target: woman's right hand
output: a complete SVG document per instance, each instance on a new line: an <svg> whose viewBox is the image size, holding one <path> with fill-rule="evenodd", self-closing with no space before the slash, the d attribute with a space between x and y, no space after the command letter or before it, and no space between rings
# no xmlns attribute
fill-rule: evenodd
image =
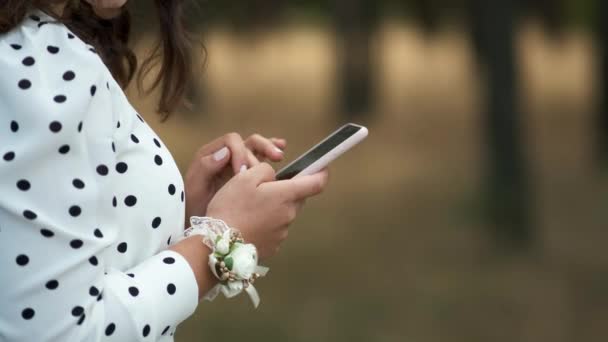
<svg viewBox="0 0 608 342"><path fill-rule="evenodd" d="M240 230L245 241L256 246L260 259L265 259L276 254L280 245L288 236L288 226L294 221L306 198L319 194L323 191L327 184L329 175L327 169L312 175L299 177L289 180L275 181L275 171L268 163L261 163L236 175L214 196L208 207L207 216L223 220L230 226Z"/></svg>

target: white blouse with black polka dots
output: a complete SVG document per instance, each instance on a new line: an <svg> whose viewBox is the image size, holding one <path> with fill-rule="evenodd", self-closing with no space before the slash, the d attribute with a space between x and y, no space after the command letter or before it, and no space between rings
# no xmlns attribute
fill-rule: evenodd
<svg viewBox="0 0 608 342"><path fill-rule="evenodd" d="M123 92L93 48L42 11L33 10L24 22L10 32L0 36L0 341L172 341L176 326L194 312L198 304L198 287L190 266L181 255L166 248L183 232L185 221L185 200L183 179L171 154L151 128L129 103Z"/></svg>

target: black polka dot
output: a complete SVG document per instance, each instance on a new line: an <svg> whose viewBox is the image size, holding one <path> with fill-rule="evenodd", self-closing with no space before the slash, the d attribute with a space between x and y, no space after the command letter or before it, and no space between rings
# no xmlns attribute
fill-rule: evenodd
<svg viewBox="0 0 608 342"><path fill-rule="evenodd" d="M173 264L175 263L175 259L172 257L167 257L163 259L163 262L167 264Z"/></svg>
<svg viewBox="0 0 608 342"><path fill-rule="evenodd" d="M170 184L168 187L168 191L170 195L174 195L176 191L175 185L174 184Z"/></svg>
<svg viewBox="0 0 608 342"><path fill-rule="evenodd" d="M90 88L90 92L91 96L94 96L96 92L97 88L95 85L92 85Z"/></svg>
<svg viewBox="0 0 608 342"><path fill-rule="evenodd" d="M121 253L125 253L127 250L128 246L126 242L121 242L117 247L117 251Z"/></svg>
<svg viewBox="0 0 608 342"><path fill-rule="evenodd" d="M172 236L169 236L168 240L167 241L167 245L170 245Z"/></svg>
<svg viewBox="0 0 608 342"><path fill-rule="evenodd" d="M181 202L184 202L184 199L185 195L183 189L181 192Z"/></svg>
<svg viewBox="0 0 608 342"><path fill-rule="evenodd" d="M80 207L76 205L74 205L69 208L69 212L71 216L76 217L80 215L82 211Z"/></svg>
<svg viewBox="0 0 608 342"><path fill-rule="evenodd" d="M132 278L133 278L136 276L132 273L127 273L127 277L128 276Z"/></svg>
<svg viewBox="0 0 608 342"><path fill-rule="evenodd" d="M70 39L74 39L75 37L73 34L69 33L67 35L69 40Z"/></svg>
<svg viewBox="0 0 608 342"><path fill-rule="evenodd" d="M49 45L48 47L47 45L47 51L52 54L55 54L59 52L59 47Z"/></svg>
<svg viewBox="0 0 608 342"><path fill-rule="evenodd" d="M111 144L112 151L115 152L116 152L115 145L113 141Z"/></svg>
<svg viewBox="0 0 608 342"><path fill-rule="evenodd" d="M170 325L169 325L165 327L161 334L161 335L165 335L168 331L170 329Z"/></svg>
<svg viewBox="0 0 608 342"><path fill-rule="evenodd" d="M3 157L4 160L7 161L12 161L14 159L15 155L16 154L12 151L8 151L10 152L5 153Z"/></svg>
<svg viewBox="0 0 608 342"><path fill-rule="evenodd" d="M100 292L95 286L91 286L89 290L89 294L94 297L98 296L100 293Z"/></svg>
<svg viewBox="0 0 608 342"><path fill-rule="evenodd" d="M98 260L96 256L93 256L89 258L89 261L91 265L96 266L98 265Z"/></svg>
<svg viewBox="0 0 608 342"><path fill-rule="evenodd" d="M26 66L31 66L35 64L35 59L33 57L29 56L22 60L22 64Z"/></svg>
<svg viewBox="0 0 608 342"><path fill-rule="evenodd" d="M86 317L86 316L84 313L79 319L77 323L79 325L81 325L84 321Z"/></svg>
<svg viewBox="0 0 608 342"><path fill-rule="evenodd" d="M106 336L110 336L114 333L116 326L114 323L110 323L106 328L105 330L105 334Z"/></svg>
<svg viewBox="0 0 608 342"><path fill-rule="evenodd" d="M72 183L75 188L79 189L83 189L85 186L84 182L81 180L77 178L75 178Z"/></svg>
<svg viewBox="0 0 608 342"><path fill-rule="evenodd" d="M162 165L163 161L161 157L162 156L156 155L154 159L155 163L158 165Z"/></svg>
<svg viewBox="0 0 608 342"><path fill-rule="evenodd" d="M167 292L171 295L175 294L176 290L176 286L172 283L171 283L167 285Z"/></svg>
<svg viewBox="0 0 608 342"><path fill-rule="evenodd" d="M66 71L63 75L63 79L66 81L72 81L75 77L76 76L74 72L70 70L68 71Z"/></svg>
<svg viewBox="0 0 608 342"><path fill-rule="evenodd" d="M70 149L69 145L62 145L58 150L58 152L62 154L66 154L68 153Z"/></svg>
<svg viewBox="0 0 608 342"><path fill-rule="evenodd" d="M102 164L100 164L96 169L96 170L98 174L103 176L107 175L109 171L107 166Z"/></svg>
<svg viewBox="0 0 608 342"><path fill-rule="evenodd" d="M117 128L120 128L120 121L118 121L117 124Z"/></svg>
<svg viewBox="0 0 608 342"><path fill-rule="evenodd" d="M22 179L23 180L19 180L16 185L20 190L25 191L29 190L31 186L29 182L29 181Z"/></svg>
<svg viewBox="0 0 608 342"><path fill-rule="evenodd" d="M22 318L26 320L29 320L33 318L35 314L35 311L31 308L27 308L22 311Z"/></svg>
<svg viewBox="0 0 608 342"><path fill-rule="evenodd" d="M155 229L159 227L161 223L161 218L159 217L155 217L152 222L152 228Z"/></svg>
<svg viewBox="0 0 608 342"><path fill-rule="evenodd" d="M116 171L121 174L126 172L128 168L128 166L127 164L123 162L120 162L116 164Z"/></svg>
<svg viewBox="0 0 608 342"><path fill-rule="evenodd" d="M21 45L17 44L11 44L10 46L15 50L19 50L23 47Z"/></svg>
<svg viewBox="0 0 608 342"><path fill-rule="evenodd" d="M62 128L62 124L60 122L56 121L52 121L49 125L49 129L53 132L55 133L59 132Z"/></svg>
<svg viewBox="0 0 608 342"><path fill-rule="evenodd" d="M130 207L134 206L137 202L137 198L131 194L124 199L125 206L126 205Z"/></svg>
<svg viewBox="0 0 608 342"><path fill-rule="evenodd" d="M128 290L131 296L135 297L138 296L139 292L138 288L133 286L132 286L128 288Z"/></svg>
<svg viewBox="0 0 608 342"><path fill-rule="evenodd" d="M54 290L59 286L59 282L56 280L50 280L45 284L46 288L50 290Z"/></svg>
<svg viewBox="0 0 608 342"><path fill-rule="evenodd" d="M37 218L37 214L36 214L32 211L28 210L24 210L23 215L26 218L30 220L33 220Z"/></svg>
<svg viewBox="0 0 608 342"><path fill-rule="evenodd" d="M75 249L78 249L82 247L83 243L83 241L79 239L72 239L74 240L70 241L70 246Z"/></svg>
<svg viewBox="0 0 608 342"><path fill-rule="evenodd" d="M78 125L78 132L81 132L82 130L83 123L81 120Z"/></svg>
<svg viewBox="0 0 608 342"><path fill-rule="evenodd" d="M156 146L160 148L161 148L161 145L159 141L157 140L159 139L153 138L153 140Z"/></svg>
<svg viewBox="0 0 608 342"><path fill-rule="evenodd" d="M144 122L143 118L138 114L137 115L138 119L142 122Z"/></svg>
<svg viewBox="0 0 608 342"><path fill-rule="evenodd" d="M100 294L97 298L97 299L95 300L100 301L103 299L103 292L101 293Z"/></svg>
<svg viewBox="0 0 608 342"><path fill-rule="evenodd" d="M28 264L29 262L29 258L27 255L21 254L19 255L18 255L16 259L16 263L20 266L24 266Z"/></svg>
<svg viewBox="0 0 608 342"><path fill-rule="evenodd" d="M106 87L109 91L109 82L106 82Z"/></svg>
<svg viewBox="0 0 608 342"><path fill-rule="evenodd" d="M17 132L19 128L19 126L17 122L13 120L12 119L10 126L11 131L13 132Z"/></svg>
<svg viewBox="0 0 608 342"><path fill-rule="evenodd" d="M34 15L30 15L29 18L35 21L39 22L40 20L40 18L38 16Z"/></svg>
<svg viewBox="0 0 608 342"><path fill-rule="evenodd" d="M150 331L150 327L147 323L144 327L142 332L143 336L143 337L147 337L149 335Z"/></svg>
<svg viewBox="0 0 608 342"><path fill-rule="evenodd" d="M98 238L103 238L103 234L101 230L98 228L97 227L94 231L94 236Z"/></svg>
<svg viewBox="0 0 608 342"><path fill-rule="evenodd" d="M81 316L84 312L84 308L80 306L75 306L72 310L72 315L76 317Z"/></svg>
<svg viewBox="0 0 608 342"><path fill-rule="evenodd" d="M116 207L117 205L117 201L116 196L114 196L112 202L113 207Z"/></svg>
<svg viewBox="0 0 608 342"><path fill-rule="evenodd" d="M23 79L18 82L19 89L20 88L24 90L29 89L31 87L31 83L30 81L26 79Z"/></svg>
<svg viewBox="0 0 608 342"><path fill-rule="evenodd" d="M68 98L64 95L58 95L53 98L53 100L57 103L62 103L66 101L67 99Z"/></svg>
<svg viewBox="0 0 608 342"><path fill-rule="evenodd" d="M139 143L139 139L133 134L131 134L131 140L135 143Z"/></svg>
<svg viewBox="0 0 608 342"><path fill-rule="evenodd" d="M40 229L41 236L43 236L49 238L54 236L54 234L51 230L44 228Z"/></svg>

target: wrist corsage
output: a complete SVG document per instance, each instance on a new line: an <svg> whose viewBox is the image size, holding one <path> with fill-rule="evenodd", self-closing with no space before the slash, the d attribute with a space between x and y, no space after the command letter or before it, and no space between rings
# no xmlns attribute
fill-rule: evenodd
<svg viewBox="0 0 608 342"><path fill-rule="evenodd" d="M185 231L184 236L203 235L203 243L213 250L209 257L209 266L213 274L221 282L205 295L204 299L211 301L215 299L221 291L227 298L232 298L243 291L247 292L253 303L254 307L258 307L260 300L259 296L253 284L258 278L266 275L269 269L258 265L258 256L256 247L252 244L245 243L240 233L237 229L229 227L224 221L208 217L191 216L190 220L191 226Z"/></svg>

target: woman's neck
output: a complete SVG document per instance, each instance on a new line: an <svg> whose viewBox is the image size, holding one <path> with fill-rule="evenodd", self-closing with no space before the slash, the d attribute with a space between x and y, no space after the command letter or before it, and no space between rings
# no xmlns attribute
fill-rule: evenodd
<svg viewBox="0 0 608 342"><path fill-rule="evenodd" d="M48 10L42 9L40 9L49 15L56 18L61 18L63 15L63 13L67 4L67 1L56 1L58 2L53 2L49 4Z"/></svg>

